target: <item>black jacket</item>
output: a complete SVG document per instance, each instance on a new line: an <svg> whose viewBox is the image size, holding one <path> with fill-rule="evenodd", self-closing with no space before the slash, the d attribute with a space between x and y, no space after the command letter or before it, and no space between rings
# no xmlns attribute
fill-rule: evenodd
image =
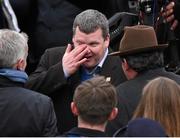
<svg viewBox="0 0 180 138"><path fill-rule="evenodd" d="M65 49L65 47L58 47L50 49L46 50L46 51L42 57L38 66L34 73L31 74L28 81L26 85L26 87L40 92L46 94L51 97L54 103L55 110L58 121L58 126L60 133L65 132L71 129L72 127L77 126L76 119L71 112L70 107L70 103L71 103L74 92L75 89L78 84L80 84L80 74L78 70L74 75L73 75L67 79L64 76L64 74L62 66L62 59ZM122 70L121 65L121 60L117 57L110 57L108 56L103 65L100 74L106 77L111 78L111 82L116 86L121 83L125 81L126 79Z"/></svg>
<svg viewBox="0 0 180 138"><path fill-rule="evenodd" d="M180 23L179 25L180 21L180 13L179 15L180 11L180 0L175 0L174 14L176 20L177 18L178 22L178 25L176 29L175 30L175 34L178 39L180 39ZM178 45L180 43L179 41Z"/></svg>
<svg viewBox="0 0 180 138"><path fill-rule="evenodd" d="M46 96L27 89L22 88L23 84L12 81L2 76L0 76L0 128L0 136L25 136L53 136L57 135L56 117L54 112L53 105L50 98Z"/></svg>
<svg viewBox="0 0 180 138"><path fill-rule="evenodd" d="M163 69L164 68L158 68L160 69L156 69L150 70L140 74L135 78L131 80L129 80L121 84L117 87L118 97L118 106L119 112L116 118L112 121L108 123L107 128L107 132L110 136L118 129L126 125L133 115L133 113L135 110L140 100L143 88L148 82L149 81L157 77L158 77L162 76L167 77L175 81L179 84L180 84L180 76L177 75L171 72L168 72Z"/></svg>

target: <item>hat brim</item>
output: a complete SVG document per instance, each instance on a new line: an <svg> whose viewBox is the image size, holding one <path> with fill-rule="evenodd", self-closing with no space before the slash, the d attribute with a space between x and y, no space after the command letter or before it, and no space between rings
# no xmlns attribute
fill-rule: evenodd
<svg viewBox="0 0 180 138"><path fill-rule="evenodd" d="M168 47L168 44L159 44L158 46L154 46L143 48L134 49L123 51L121 51L113 52L107 55L112 56L123 56L135 54L145 52L149 52L147 51L151 52L149 51L163 50Z"/></svg>

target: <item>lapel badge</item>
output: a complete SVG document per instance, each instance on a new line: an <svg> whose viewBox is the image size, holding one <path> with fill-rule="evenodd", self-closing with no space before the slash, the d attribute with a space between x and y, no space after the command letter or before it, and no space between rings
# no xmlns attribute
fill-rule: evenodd
<svg viewBox="0 0 180 138"><path fill-rule="evenodd" d="M106 82L110 82L111 81L111 77L107 77L106 80Z"/></svg>

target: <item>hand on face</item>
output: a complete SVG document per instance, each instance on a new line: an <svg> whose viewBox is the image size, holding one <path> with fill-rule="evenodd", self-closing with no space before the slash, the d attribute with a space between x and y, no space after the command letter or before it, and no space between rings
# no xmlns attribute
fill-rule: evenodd
<svg viewBox="0 0 180 138"><path fill-rule="evenodd" d="M162 14L162 15L165 19L167 22L171 23L171 30L173 30L177 27L178 23L178 21L179 20L175 19L174 13L174 9L175 3L174 2L171 2L166 6L165 10Z"/></svg>
<svg viewBox="0 0 180 138"><path fill-rule="evenodd" d="M68 44L67 48L66 49L65 53L62 60L62 64L63 68L69 76L73 74L79 69L80 65L81 65L88 59L84 58L84 57L87 52L87 46L75 47L74 50L71 44Z"/></svg>

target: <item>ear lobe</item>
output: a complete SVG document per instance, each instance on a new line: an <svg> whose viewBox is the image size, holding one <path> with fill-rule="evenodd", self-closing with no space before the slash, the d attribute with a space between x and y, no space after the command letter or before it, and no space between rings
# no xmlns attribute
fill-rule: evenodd
<svg viewBox="0 0 180 138"><path fill-rule="evenodd" d="M78 114L78 110L74 102L71 102L71 109L72 113L76 116L78 116L79 112Z"/></svg>
<svg viewBox="0 0 180 138"><path fill-rule="evenodd" d="M124 70L128 70L129 68L129 66L126 60L126 59L123 58L122 63L122 67L123 65Z"/></svg>
<svg viewBox="0 0 180 138"><path fill-rule="evenodd" d="M24 70L26 65L24 64L26 64L25 61L26 60L20 59L17 61L17 70L25 71Z"/></svg>
<svg viewBox="0 0 180 138"><path fill-rule="evenodd" d="M116 118L116 117L118 113L118 108L114 107L112 110L108 119L110 121Z"/></svg>

